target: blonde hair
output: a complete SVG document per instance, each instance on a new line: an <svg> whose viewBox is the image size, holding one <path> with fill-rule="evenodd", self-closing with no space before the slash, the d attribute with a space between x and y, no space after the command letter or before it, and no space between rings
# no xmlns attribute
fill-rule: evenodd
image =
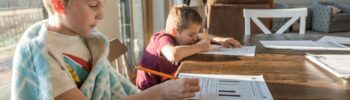
<svg viewBox="0 0 350 100"><path fill-rule="evenodd" d="M42 0L44 6L46 10L49 14L49 15L54 14L55 11L52 5L51 0ZM68 6L72 0L59 0L64 4L61 6L67 7L68 7Z"/></svg>
<svg viewBox="0 0 350 100"><path fill-rule="evenodd" d="M170 11L166 21L166 25L165 30L167 32L171 32L172 29L176 29L177 32L181 32L189 27L194 24L202 25L202 19L198 12L186 5L182 4L181 5L177 5L173 7L172 7L171 11Z"/></svg>

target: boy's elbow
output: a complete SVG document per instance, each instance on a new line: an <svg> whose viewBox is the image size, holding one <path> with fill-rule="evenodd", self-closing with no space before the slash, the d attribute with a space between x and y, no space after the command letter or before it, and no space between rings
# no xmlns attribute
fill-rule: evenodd
<svg viewBox="0 0 350 100"><path fill-rule="evenodd" d="M175 53L174 55L173 53L173 56L171 60L171 62L178 62L182 60L181 55Z"/></svg>
<svg viewBox="0 0 350 100"><path fill-rule="evenodd" d="M176 62L176 60L174 59L167 59L171 62Z"/></svg>
<svg viewBox="0 0 350 100"><path fill-rule="evenodd" d="M168 57L166 57L168 61L169 60L171 62L177 62L181 60L179 57L179 55L175 54L173 54Z"/></svg>
<svg viewBox="0 0 350 100"><path fill-rule="evenodd" d="M166 59L171 62L178 62L182 60L183 58L183 53L181 52L179 52L179 50L175 48L171 49L170 52L169 50L167 54L165 54Z"/></svg>

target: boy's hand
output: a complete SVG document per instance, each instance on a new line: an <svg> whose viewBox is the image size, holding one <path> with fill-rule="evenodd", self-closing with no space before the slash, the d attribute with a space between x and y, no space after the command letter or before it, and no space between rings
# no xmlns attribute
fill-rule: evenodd
<svg viewBox="0 0 350 100"><path fill-rule="evenodd" d="M202 51L209 51L210 49L210 41L207 39L202 39L202 40L196 43L196 45L198 45Z"/></svg>
<svg viewBox="0 0 350 100"><path fill-rule="evenodd" d="M186 79L170 80L165 82L161 84L161 93L164 99L169 100L182 100L190 98L195 96L195 93L199 91L200 89L199 83L199 79L190 79L184 78Z"/></svg>
<svg viewBox="0 0 350 100"><path fill-rule="evenodd" d="M232 47L241 48L242 47L240 43L240 42L233 38L221 38L219 42L220 44L226 47Z"/></svg>

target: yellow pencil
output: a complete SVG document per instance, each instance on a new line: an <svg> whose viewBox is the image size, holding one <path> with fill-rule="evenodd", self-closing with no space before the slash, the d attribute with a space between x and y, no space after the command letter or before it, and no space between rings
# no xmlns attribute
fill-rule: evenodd
<svg viewBox="0 0 350 100"><path fill-rule="evenodd" d="M138 67L138 69L143 71L148 72L152 74L165 77L171 79L179 79L176 77L171 75L156 71L142 67Z"/></svg>

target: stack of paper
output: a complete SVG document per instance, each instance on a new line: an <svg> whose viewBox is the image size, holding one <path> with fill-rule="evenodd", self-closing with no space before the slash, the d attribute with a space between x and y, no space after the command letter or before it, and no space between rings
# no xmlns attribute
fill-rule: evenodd
<svg viewBox="0 0 350 100"><path fill-rule="evenodd" d="M349 47L336 42L320 42L308 40L263 40L265 41L260 41L263 45L263 46L267 48L280 49L286 49L303 50L350 50L350 48Z"/></svg>
<svg viewBox="0 0 350 100"><path fill-rule="evenodd" d="M335 42L343 44L350 44L350 38L346 37L342 37L332 36L323 36L322 38L317 41L320 42Z"/></svg>
<svg viewBox="0 0 350 100"><path fill-rule="evenodd" d="M350 55L338 55L324 54L320 55L308 54L306 56L309 60L327 70L333 74L338 77L345 78L350 78Z"/></svg>
<svg viewBox="0 0 350 100"><path fill-rule="evenodd" d="M209 100L273 100L272 96L264 80L262 75L258 76L252 76L230 75L224 75L202 74L196 74L180 73L178 77L181 78L199 78L200 82L201 90L197 92L195 97L190 99Z"/></svg>
<svg viewBox="0 0 350 100"><path fill-rule="evenodd" d="M255 56L255 50L256 46L244 46L241 48L227 48L220 45L211 45L211 50L207 52L201 52L201 54L210 54L225 55L229 55L244 56Z"/></svg>

